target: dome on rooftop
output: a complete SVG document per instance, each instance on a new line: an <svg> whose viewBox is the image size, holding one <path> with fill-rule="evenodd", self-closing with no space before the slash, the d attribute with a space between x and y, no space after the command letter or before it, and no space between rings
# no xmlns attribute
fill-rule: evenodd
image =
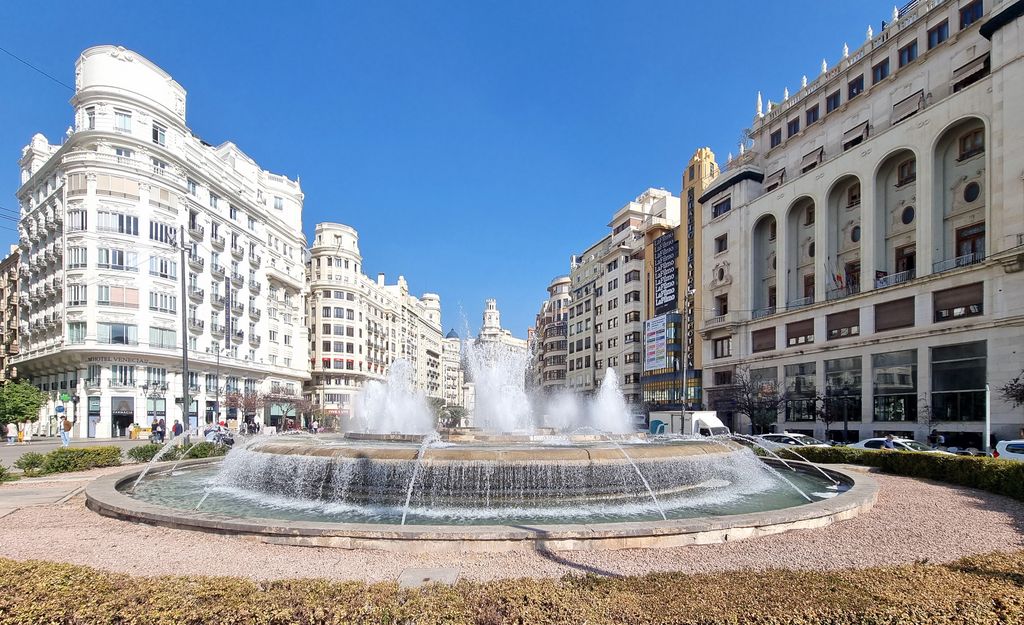
<svg viewBox="0 0 1024 625"><path fill-rule="evenodd" d="M459 339L460 337L458 333L453 329L451 329L444 338L449 339Z"/></svg>

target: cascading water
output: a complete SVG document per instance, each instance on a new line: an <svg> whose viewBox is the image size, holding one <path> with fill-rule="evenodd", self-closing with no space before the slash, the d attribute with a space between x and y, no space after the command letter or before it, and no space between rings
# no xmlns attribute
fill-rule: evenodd
<svg viewBox="0 0 1024 625"><path fill-rule="evenodd" d="M424 393L415 387L413 378L414 370L411 363L403 359L398 359L392 363L388 370L386 384L371 380L357 400L357 411L362 427L362 431L376 433L426 434L434 429L434 418Z"/></svg>
<svg viewBox="0 0 1024 625"><path fill-rule="evenodd" d="M525 389L526 370L530 360L530 352L516 350L496 342L480 344L466 341L466 359L475 389L475 403L473 411L473 421L475 426L491 432L531 432L536 426L530 401Z"/></svg>
<svg viewBox="0 0 1024 625"><path fill-rule="evenodd" d="M614 433L626 433L633 430L630 414L626 403L620 388L615 370L609 367L606 371L600 387L590 406L588 425L603 432Z"/></svg>

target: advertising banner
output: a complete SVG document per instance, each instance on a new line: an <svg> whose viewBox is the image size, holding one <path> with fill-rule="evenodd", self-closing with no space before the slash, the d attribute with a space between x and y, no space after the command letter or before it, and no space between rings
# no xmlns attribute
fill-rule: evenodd
<svg viewBox="0 0 1024 625"><path fill-rule="evenodd" d="M667 320L665 314L649 320L645 323L645 334L644 338L645 348L644 370L648 371L660 369L667 367Z"/></svg>

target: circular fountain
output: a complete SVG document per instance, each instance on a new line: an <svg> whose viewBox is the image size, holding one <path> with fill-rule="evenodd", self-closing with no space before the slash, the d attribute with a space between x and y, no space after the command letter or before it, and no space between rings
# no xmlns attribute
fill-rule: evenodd
<svg viewBox="0 0 1024 625"><path fill-rule="evenodd" d="M133 487L140 470L97 480L87 488L88 506L105 515L171 526L260 536L267 541L292 544L413 550L595 549L676 545L729 540L801 528L817 527L858 514L872 505L876 491L869 478L756 456L751 448L726 438L651 437L631 431L628 412L611 369L591 402L559 397L545 404L530 401L522 389L522 364L506 353L468 349L480 403L475 420L480 427L435 431L426 399L410 383L410 370L401 364L391 370L387 384L370 383L359 412L367 418L345 434L332 436L286 435L250 439L219 461L185 461L173 472L157 468Z"/></svg>

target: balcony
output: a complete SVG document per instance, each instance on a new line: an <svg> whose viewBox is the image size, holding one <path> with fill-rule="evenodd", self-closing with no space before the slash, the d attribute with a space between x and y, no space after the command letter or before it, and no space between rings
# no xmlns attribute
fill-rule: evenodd
<svg viewBox="0 0 1024 625"><path fill-rule="evenodd" d="M213 322L210 329L211 333L216 336L224 336L225 329L223 325Z"/></svg>
<svg viewBox="0 0 1024 625"><path fill-rule="evenodd" d="M231 282L238 288L241 288L244 284L244 277L238 272L232 271L230 277Z"/></svg>
<svg viewBox="0 0 1024 625"><path fill-rule="evenodd" d="M253 347L259 347L261 343L261 337L253 334L251 334L249 338L249 344Z"/></svg>
<svg viewBox="0 0 1024 625"><path fill-rule="evenodd" d="M204 301L205 290L201 288L193 286L189 290L189 296L193 301L200 302Z"/></svg>
<svg viewBox="0 0 1024 625"><path fill-rule="evenodd" d="M906 283L914 279L916 275L915 269L899 272L876 278L875 283L875 288L880 289Z"/></svg>
<svg viewBox="0 0 1024 625"><path fill-rule="evenodd" d="M232 340L239 342L243 341L245 333L241 330L237 330L232 333Z"/></svg>
<svg viewBox="0 0 1024 625"><path fill-rule="evenodd" d="M703 329L707 330L714 328L738 324L740 321L738 313L730 312L706 318L705 317Z"/></svg>
<svg viewBox="0 0 1024 625"><path fill-rule="evenodd" d="M985 258L984 252L972 253L949 259L937 262L933 264L933 273L941 273L955 269L969 266L983 262Z"/></svg>
<svg viewBox="0 0 1024 625"><path fill-rule="evenodd" d="M84 384L87 389L97 389L101 387L101 382L100 378L88 378L84 380Z"/></svg>
<svg viewBox="0 0 1024 625"><path fill-rule="evenodd" d="M189 254L188 259L189 266L198 271L202 271L204 267L205 263L205 259L195 254Z"/></svg>
<svg viewBox="0 0 1024 625"><path fill-rule="evenodd" d="M231 305L231 310L236 313L240 315L245 312L245 307L244 303L237 300L232 300Z"/></svg>
<svg viewBox="0 0 1024 625"><path fill-rule="evenodd" d="M250 264L254 267L259 267L262 261L262 257L254 254L250 256Z"/></svg>
<svg viewBox="0 0 1024 625"><path fill-rule="evenodd" d="M195 331L202 332L205 326L205 321L200 319L194 318L188 318L188 325L189 329Z"/></svg>
<svg viewBox="0 0 1024 625"><path fill-rule="evenodd" d="M226 304L226 300L225 296L218 293L213 293L211 297L211 303L214 307L223 308Z"/></svg>
<svg viewBox="0 0 1024 625"><path fill-rule="evenodd" d="M241 246L233 245L231 247L231 252L232 256L239 260L242 260L244 256L244 250Z"/></svg>
<svg viewBox="0 0 1024 625"><path fill-rule="evenodd" d="M198 384L190 384L189 386L189 390L190 394L197 394L202 392L202 386Z"/></svg>
<svg viewBox="0 0 1024 625"><path fill-rule="evenodd" d="M262 289L262 285L263 284L251 281L249 285L250 291L256 294L260 294Z"/></svg>
<svg viewBox="0 0 1024 625"><path fill-rule="evenodd" d="M226 273L225 267L214 262L211 266L211 271L214 276L222 280L225 277Z"/></svg>
<svg viewBox="0 0 1024 625"><path fill-rule="evenodd" d="M109 383L110 388L120 388L125 389L130 388L134 388L135 386L134 380L116 380L112 379Z"/></svg>
<svg viewBox="0 0 1024 625"><path fill-rule="evenodd" d="M219 235L211 235L211 245L216 249L221 250L221 251L225 249L226 241L224 237Z"/></svg>
<svg viewBox="0 0 1024 625"><path fill-rule="evenodd" d="M860 289L859 284L854 284L847 286L828 290L826 293L826 301L834 301L860 293Z"/></svg>
<svg viewBox="0 0 1024 625"><path fill-rule="evenodd" d="M189 234L195 239L199 240L203 240L205 235L205 228L201 225L197 223L191 222L188 227Z"/></svg>
<svg viewBox="0 0 1024 625"><path fill-rule="evenodd" d="M801 298L787 302L787 311L794 310L808 306L814 303L814 297L812 296Z"/></svg>
<svg viewBox="0 0 1024 625"><path fill-rule="evenodd" d="M248 306L249 317L256 320L260 319L262 314L262 310L253 306Z"/></svg>

